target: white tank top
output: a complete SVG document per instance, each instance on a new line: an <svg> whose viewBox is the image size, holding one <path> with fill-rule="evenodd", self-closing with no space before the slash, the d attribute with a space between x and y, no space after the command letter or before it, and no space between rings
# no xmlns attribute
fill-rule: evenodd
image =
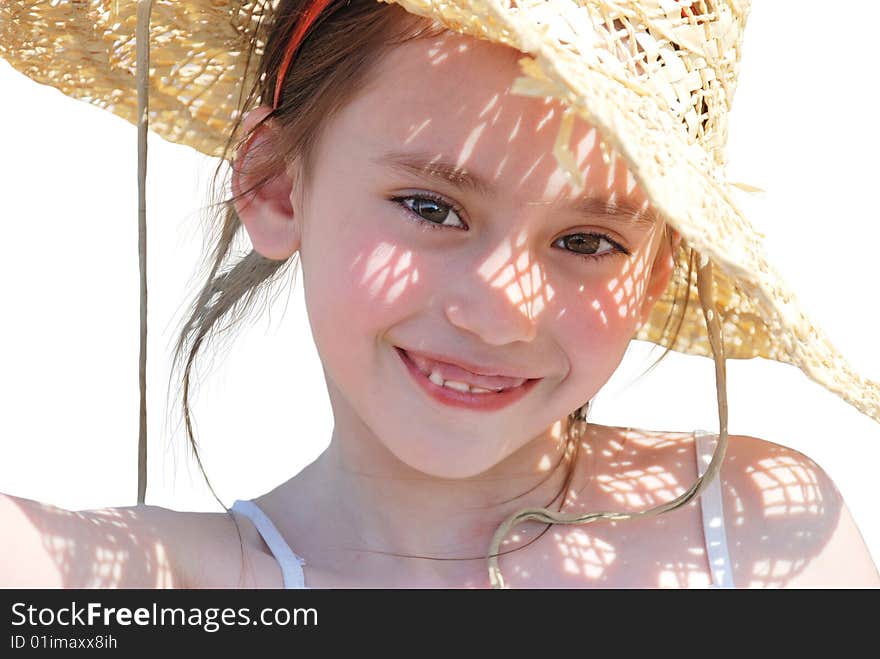
<svg viewBox="0 0 880 659"><path fill-rule="evenodd" d="M698 499L702 514L702 523L707 557L710 566L712 581L709 588L734 588L725 530L720 480L717 476ZM249 518L280 565L285 589L305 588L303 566L306 562L294 553L278 531L275 525L252 500L236 500L230 509ZM714 433L698 430L694 432L695 446L699 477L703 475L711 460L718 437Z"/></svg>

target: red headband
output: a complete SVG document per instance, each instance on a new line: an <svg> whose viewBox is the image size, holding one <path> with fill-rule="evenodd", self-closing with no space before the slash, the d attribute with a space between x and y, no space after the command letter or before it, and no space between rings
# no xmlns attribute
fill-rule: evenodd
<svg viewBox="0 0 880 659"><path fill-rule="evenodd" d="M313 0L304 12L286 48L285 53L278 71L275 88L273 104L273 110L278 108L285 76L295 53L306 33L320 13L321 13L332 0Z"/></svg>

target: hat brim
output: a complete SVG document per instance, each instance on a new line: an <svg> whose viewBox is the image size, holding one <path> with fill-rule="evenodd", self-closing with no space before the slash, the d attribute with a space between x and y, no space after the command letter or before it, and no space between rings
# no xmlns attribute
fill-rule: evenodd
<svg viewBox="0 0 880 659"><path fill-rule="evenodd" d="M505 2L480 2L480 21L475 20L473 3L434 3L423 0L387 0L459 32L508 45L528 55L521 60L523 75L513 92L558 99L599 130L610 152L622 157L654 208L701 257L713 261L717 312L722 324L726 358L762 357L790 364L867 415L880 422L880 385L857 374L801 308L789 287L770 264L761 246L761 237L737 207L734 188L726 180L716 156L725 136L716 136L710 150L674 126L667 108L646 90L620 77L614 67L599 60L588 62L537 24L524 12ZM160 5L153 15L151 36L150 129L164 138L218 158L223 153L237 114L239 95L252 84L239 55L250 48L262 3L244 2L234 12L217 3L180 0ZM12 2L0 5L0 55L28 77L105 109L135 124L137 119L134 36L136 1L99 3L42 3L39 12ZM695 284L678 277L671 284L635 337L681 352L708 356L712 354ZM673 308L687 307L678 334L668 332L667 321ZM681 251L677 273L688 272L687 251ZM565 144L561 144L557 156L565 166Z"/></svg>

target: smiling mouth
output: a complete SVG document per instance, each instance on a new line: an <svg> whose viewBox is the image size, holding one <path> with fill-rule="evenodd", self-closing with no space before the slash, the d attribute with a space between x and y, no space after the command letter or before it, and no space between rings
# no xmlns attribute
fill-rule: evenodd
<svg viewBox="0 0 880 659"><path fill-rule="evenodd" d="M499 376L485 376L465 371L459 367L438 362L432 362L429 368L426 361L412 355L399 347L394 348L412 376L423 390L436 400L447 405L480 410L496 410L511 404L526 394L541 378L532 379L520 378L503 378ZM449 366L454 372L463 374L461 378L467 377L471 382L445 378L440 371L449 370ZM506 386L498 385L501 380ZM487 383L491 386L479 386Z"/></svg>
<svg viewBox="0 0 880 659"><path fill-rule="evenodd" d="M430 381L439 386L444 386L465 393L482 394L497 393L510 389L514 389L527 382L530 378L485 374L486 369L481 373L470 371L463 366L453 363L441 361L430 356L401 349L405 355Z"/></svg>

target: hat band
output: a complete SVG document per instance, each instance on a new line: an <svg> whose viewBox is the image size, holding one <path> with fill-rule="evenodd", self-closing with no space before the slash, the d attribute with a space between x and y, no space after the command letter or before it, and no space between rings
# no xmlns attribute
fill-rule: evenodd
<svg viewBox="0 0 880 659"><path fill-rule="evenodd" d="M330 4L331 0L313 0L306 8L287 46L277 75L272 110L278 109L283 83L294 55L308 30L323 10Z"/></svg>

